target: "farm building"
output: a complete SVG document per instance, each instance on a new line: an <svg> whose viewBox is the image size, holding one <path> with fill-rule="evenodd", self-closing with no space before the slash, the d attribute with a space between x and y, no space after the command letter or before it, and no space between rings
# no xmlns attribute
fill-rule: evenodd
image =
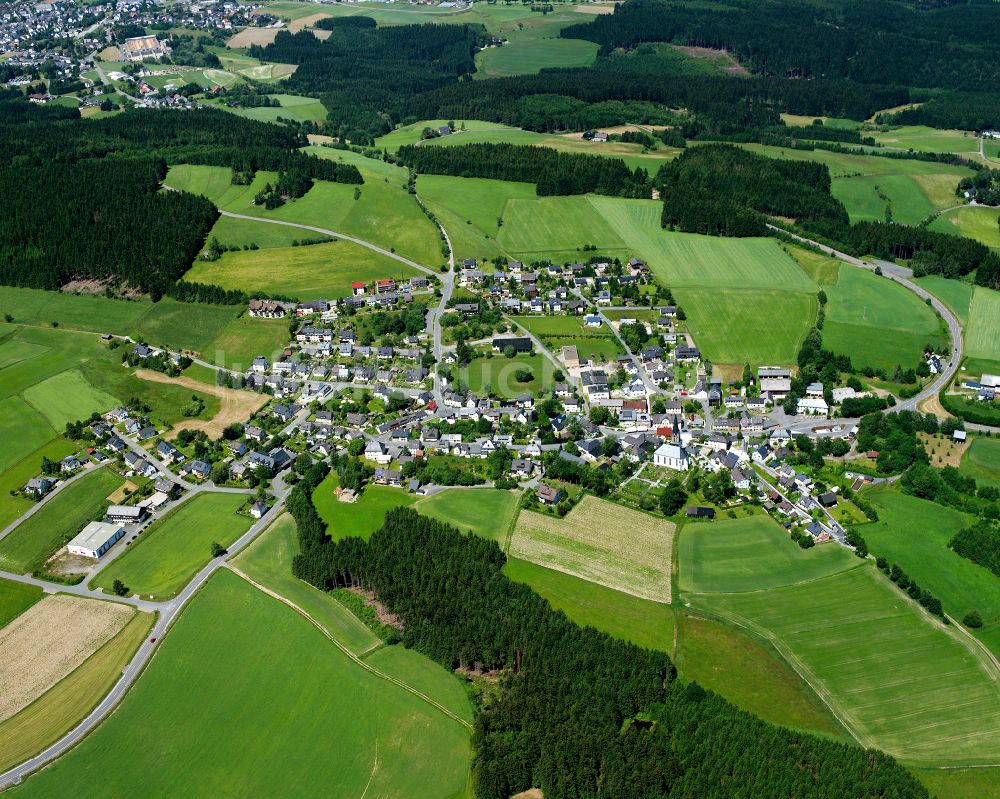
<svg viewBox="0 0 1000 799"><path fill-rule="evenodd" d="M146 58L159 59L168 54L170 49L166 42L160 40L153 35L127 38L120 48L124 59L130 61L140 61Z"/></svg>
<svg viewBox="0 0 1000 799"><path fill-rule="evenodd" d="M90 522L80 533L69 542L67 548L70 553L97 560L104 554L119 540L125 535L125 529L119 525L100 522Z"/></svg>
<svg viewBox="0 0 1000 799"><path fill-rule="evenodd" d="M106 519L111 523L123 524L138 523L145 517L145 509L133 506L111 505L106 512Z"/></svg>

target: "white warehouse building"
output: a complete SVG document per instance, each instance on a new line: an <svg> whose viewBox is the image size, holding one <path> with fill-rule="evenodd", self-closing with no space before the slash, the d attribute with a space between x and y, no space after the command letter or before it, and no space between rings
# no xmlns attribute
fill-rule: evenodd
<svg viewBox="0 0 1000 799"><path fill-rule="evenodd" d="M94 559L99 559L119 540L125 535L125 529L119 525L100 522L90 522L78 535L71 540L67 546L68 551L73 554Z"/></svg>

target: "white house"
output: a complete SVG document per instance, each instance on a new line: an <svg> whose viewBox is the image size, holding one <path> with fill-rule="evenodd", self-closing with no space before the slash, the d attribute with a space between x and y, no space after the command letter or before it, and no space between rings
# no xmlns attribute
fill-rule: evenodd
<svg viewBox="0 0 1000 799"><path fill-rule="evenodd" d="M119 540L125 535L125 529L119 525L100 522L90 522L78 535L71 540L67 546L68 551L73 554L94 559L98 559L104 554Z"/></svg>
<svg viewBox="0 0 1000 799"><path fill-rule="evenodd" d="M664 443L653 453L653 461L655 466L681 471L687 471L690 467L690 459L685 448L676 444L670 443Z"/></svg>
<svg viewBox="0 0 1000 799"><path fill-rule="evenodd" d="M797 407L797 414L802 415L827 415L828 411L828 406L825 400L820 397L806 397L798 400Z"/></svg>

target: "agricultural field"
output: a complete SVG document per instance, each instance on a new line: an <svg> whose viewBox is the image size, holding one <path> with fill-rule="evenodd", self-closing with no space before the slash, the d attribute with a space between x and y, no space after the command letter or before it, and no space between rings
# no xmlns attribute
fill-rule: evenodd
<svg viewBox="0 0 1000 799"><path fill-rule="evenodd" d="M290 247L293 243L312 236L311 232L291 227L263 222L220 216L205 240L209 242L214 238L227 247L243 247L253 244L260 248L281 247Z"/></svg>
<svg viewBox="0 0 1000 799"><path fill-rule="evenodd" d="M90 295L3 286L0 290L0 313L12 315L14 324L50 326L55 321L62 329L125 334L131 331L141 318L153 305L146 300L129 301L110 299L97 295Z"/></svg>
<svg viewBox="0 0 1000 799"><path fill-rule="evenodd" d="M325 146L321 143L329 138L317 135L312 135L308 138L314 143L300 150L318 157L345 163L353 164L358 167L366 181L373 182L379 181L391 183L405 188L408 181L408 172L406 168L384 161L367 157L360 153L345 149Z"/></svg>
<svg viewBox="0 0 1000 799"><path fill-rule="evenodd" d="M948 545L953 535L972 522L973 518L953 509L891 490L872 490L868 496L878 510L879 520L859 528L873 553L899 565L910 576L940 599L946 613L959 622L969 611L978 610L983 618L983 628L971 631L1000 657L1000 582L986 569L954 553Z"/></svg>
<svg viewBox="0 0 1000 799"><path fill-rule="evenodd" d="M276 94L268 96L278 102L281 106L255 107L230 107L220 103L220 107L239 116L266 122L278 122L279 118L286 119L292 119L300 122L309 121L323 121L327 115L327 110L318 99L312 97L282 94ZM270 73L270 65L264 66ZM259 66L257 70L262 71Z"/></svg>
<svg viewBox="0 0 1000 799"><path fill-rule="evenodd" d="M493 539L504 549L517 508L518 494L508 490L451 488L429 496L418 498L414 507L420 513L464 530L468 530L481 537Z"/></svg>
<svg viewBox="0 0 1000 799"><path fill-rule="evenodd" d="M0 630L0 679L5 687L0 699L0 722L10 718L28 706L75 669L125 627L135 612L133 608L120 604L97 601L64 595L51 595L35 604Z"/></svg>
<svg viewBox="0 0 1000 799"><path fill-rule="evenodd" d="M773 723L826 736L847 737L843 728L811 688L778 656L768 647L734 627L678 609L676 613L676 649L672 656L682 678L695 681L755 715Z"/></svg>
<svg viewBox="0 0 1000 799"><path fill-rule="evenodd" d="M358 536L367 540L382 524L386 512L401 505L412 505L416 500L415 496L398 488L376 485L368 485L357 500L353 503L340 502L334 492L338 485L337 474L333 470L313 492L313 501L320 516L327 525L327 533L335 540L353 536Z"/></svg>
<svg viewBox="0 0 1000 799"><path fill-rule="evenodd" d="M79 795L80 799L186 793L194 794L293 795L302 797L361 796L367 787L373 796L414 798L465 795L471 744L466 729L424 701L353 663L302 616L225 570L215 575L195 598L160 645L160 651L118 709L104 724L53 766L28 779L14 796ZM282 652L281 658L260 658L260 652Z"/></svg>
<svg viewBox="0 0 1000 799"><path fill-rule="evenodd" d="M38 587L5 579L0 579L0 629L40 600L43 595L42 589Z"/></svg>
<svg viewBox="0 0 1000 799"><path fill-rule="evenodd" d="M509 550L511 556L582 578L637 597L666 603L670 602L671 559L674 525L662 519L591 496L586 496L562 519L530 511L521 511L515 526Z"/></svg>
<svg viewBox="0 0 1000 799"><path fill-rule="evenodd" d="M216 262L197 261L185 275L187 281L217 284L224 288L294 296L301 300L334 298L350 296L352 281L368 282L387 277L401 279L420 274L417 270L379 253L345 240L335 242L295 247L280 247L224 253Z"/></svg>
<svg viewBox="0 0 1000 799"><path fill-rule="evenodd" d="M930 224L929 229L939 232L962 236L976 240L994 249L1000 249L1000 227L997 222L1000 218L1000 210L992 208L980 207L965 207L952 210L942 214Z"/></svg>
<svg viewBox="0 0 1000 799"><path fill-rule="evenodd" d="M727 364L793 364L802 342L815 321L819 304L813 294L776 290L706 289L685 288L674 291L676 298L686 312L688 330L701 350L702 355L714 363ZM762 324L762 313L766 309L768 324Z"/></svg>
<svg viewBox="0 0 1000 799"><path fill-rule="evenodd" d="M39 473L43 457L53 461L58 461L77 450L77 446L65 438L55 438L15 463L0 474L0 529L4 528L31 507L34 503L20 495L12 496L10 492L19 491L29 479Z"/></svg>
<svg viewBox="0 0 1000 799"><path fill-rule="evenodd" d="M292 560L300 551L296 525L291 516L285 513L272 523L265 532L235 559L234 565L252 579L293 602L307 612L335 638L352 652L359 654L380 645L381 641L353 614L341 603L329 595L292 575Z"/></svg>
<svg viewBox="0 0 1000 799"><path fill-rule="evenodd" d="M1000 292L977 286L974 291L969 312L969 320L964 332L965 342L965 354L972 358L997 359L1000 355Z"/></svg>
<svg viewBox="0 0 1000 799"><path fill-rule="evenodd" d="M971 284L956 280L945 278L938 275L930 275L917 279L916 282L939 299L956 315L963 325L967 324L969 311L975 287Z"/></svg>
<svg viewBox="0 0 1000 799"><path fill-rule="evenodd" d="M602 254L626 255L626 244L597 211L588 196L561 196L532 199L510 199L506 205L503 217L504 223L498 239L505 250L525 261L547 258L559 260L563 257L582 257L577 254L586 245L593 245Z"/></svg>
<svg viewBox="0 0 1000 799"><path fill-rule="evenodd" d="M514 317L516 321L540 339L549 351L558 357L564 346L576 346L580 357L596 362L609 362L625 352L611 330L606 325L599 328L589 328L584 326L581 318L561 316L526 316Z"/></svg>
<svg viewBox="0 0 1000 799"><path fill-rule="evenodd" d="M996 769L972 768L968 769L911 769L921 783L939 799L1000 799L1000 772Z"/></svg>
<svg viewBox="0 0 1000 799"><path fill-rule="evenodd" d="M247 497L240 494L205 493L192 498L146 529L130 547L98 573L90 586L110 591L115 579L120 579L136 594L164 599L174 596L211 557L211 543L216 542L226 548L251 526L251 517L236 514L237 509L246 502Z"/></svg>
<svg viewBox="0 0 1000 799"><path fill-rule="evenodd" d="M809 582L860 565L860 561L844 548L835 545L819 546L805 551L791 541L787 532L769 516L761 514L738 519L721 520L711 524L686 525L679 537L679 584L682 591L696 593L728 593L765 590L782 586Z"/></svg>
<svg viewBox="0 0 1000 799"><path fill-rule="evenodd" d="M525 560L511 557L504 566L504 572L510 579L527 584L550 603L554 609L563 611L570 619L582 626L590 626L641 646L671 653L673 648L675 619L673 609L668 605L612 589L567 573L540 566Z"/></svg>
<svg viewBox="0 0 1000 799"><path fill-rule="evenodd" d="M560 9L550 14L543 15L542 19L528 19L515 25L501 26L506 42L503 46L486 48L477 54L477 77L490 78L524 74L534 74L545 68L568 68L588 66L594 62L598 49L595 43L578 39L560 39L559 32L562 27L580 22L580 16L569 9Z"/></svg>
<svg viewBox="0 0 1000 799"><path fill-rule="evenodd" d="M941 153L953 153L969 157L978 155L979 148L977 136L972 132L957 130L941 130L917 125L892 128L885 131L867 132L863 135L872 135L878 143L887 148L903 150L912 150Z"/></svg>
<svg viewBox="0 0 1000 799"><path fill-rule="evenodd" d="M454 368L457 382L468 387L469 391L482 395L491 391L501 397L513 398L526 393L534 395L551 387L553 380L554 366L541 354L536 353L531 355L521 354L509 359L502 355L474 358L468 366ZM531 379L521 383L515 376L516 371L527 369L531 374Z"/></svg>
<svg viewBox="0 0 1000 799"><path fill-rule="evenodd" d="M891 370L898 364L905 368L912 368L919 360L926 344L944 343L944 337L939 331L939 322L933 310L903 286L861 268L841 266L837 283L825 288L828 299L823 337L824 346L834 351L850 355L855 365L879 367Z"/></svg>
<svg viewBox="0 0 1000 799"><path fill-rule="evenodd" d="M681 597L693 605L768 641L818 693L861 744L876 746L912 765L964 765L1000 762L1000 692L993 664L974 645L937 622L893 586L869 562L852 568L845 565L833 544L817 548L818 558L829 558L828 575L779 586L767 570L758 573L760 583L747 579L741 583L742 593L689 593L682 567ZM758 557L768 563L777 555L777 547L761 539Z"/></svg>
<svg viewBox="0 0 1000 799"><path fill-rule="evenodd" d="M27 760L64 735L83 719L110 690L120 677L122 671L145 639L153 623L152 614L136 612L125 627L66 677L58 682L31 704L15 715L0 723L0 770L5 770Z"/></svg>
<svg viewBox="0 0 1000 799"><path fill-rule="evenodd" d="M138 324L137 330L150 344L196 353L203 352L228 324L239 314L245 312L245 306L212 305L205 303L184 303L164 297L151 308Z"/></svg>
<svg viewBox="0 0 1000 799"><path fill-rule="evenodd" d="M973 438L969 447L962 459L959 470L963 475L974 478L980 485L992 485L1000 488L1000 439L994 439L978 436Z"/></svg>
<svg viewBox="0 0 1000 799"><path fill-rule="evenodd" d="M60 373L30 387L22 393L22 397L33 407L41 413L52 427L58 430L64 429L67 423L88 417L93 413L101 413L110 410L118 402L115 398L90 384L79 370L69 370Z"/></svg>
<svg viewBox="0 0 1000 799"><path fill-rule="evenodd" d="M284 319L263 319L242 315L228 323L202 354L203 359L216 364L240 371L247 369L256 355L264 355L272 360L275 353L282 352L289 342L288 322Z"/></svg>
<svg viewBox="0 0 1000 799"><path fill-rule="evenodd" d="M124 480L110 468L96 468L48 500L41 509L19 525L0 542L0 568L19 574L38 570L52 554L62 547L90 521L102 516L109 503L107 498L123 484Z"/></svg>

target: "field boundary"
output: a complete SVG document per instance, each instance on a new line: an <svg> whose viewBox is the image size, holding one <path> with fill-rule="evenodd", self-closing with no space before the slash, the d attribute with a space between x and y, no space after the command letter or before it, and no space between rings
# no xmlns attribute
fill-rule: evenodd
<svg viewBox="0 0 1000 799"><path fill-rule="evenodd" d="M334 637L328 630L306 611L295 603L278 593L255 581L235 565L227 562L226 567L256 588L292 609L312 624L316 628L355 664L375 676L391 683L433 706L447 716L460 724L469 731L473 731L473 725L463 719L442 704L410 685L374 667L351 651Z"/></svg>

